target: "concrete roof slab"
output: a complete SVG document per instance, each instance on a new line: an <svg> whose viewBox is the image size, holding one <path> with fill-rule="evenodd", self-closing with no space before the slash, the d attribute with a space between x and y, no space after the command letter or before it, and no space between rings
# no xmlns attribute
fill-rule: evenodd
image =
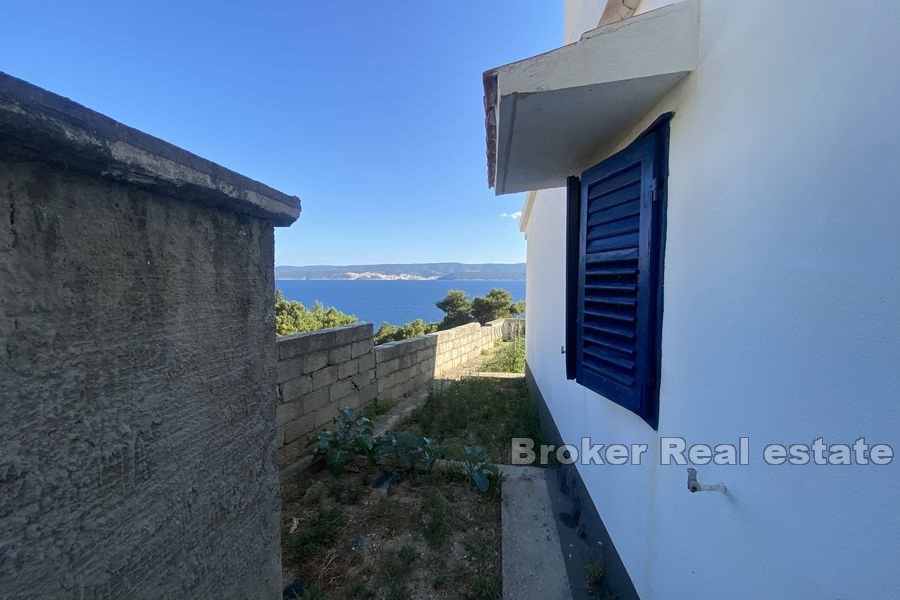
<svg viewBox="0 0 900 600"><path fill-rule="evenodd" d="M699 7L697 0L687 0L589 31L577 42L540 55L490 70L484 74L489 184L500 194L563 186L567 177L591 165L600 150L606 149L631 128L666 94L696 67L698 51Z"/></svg>
<svg viewBox="0 0 900 600"><path fill-rule="evenodd" d="M300 215L300 198L281 192L166 142L125 125L72 101L4 73L0 72L0 157L16 160L34 160L62 165L67 168L121 181L180 199L220 207L271 221L275 226L288 226Z"/></svg>

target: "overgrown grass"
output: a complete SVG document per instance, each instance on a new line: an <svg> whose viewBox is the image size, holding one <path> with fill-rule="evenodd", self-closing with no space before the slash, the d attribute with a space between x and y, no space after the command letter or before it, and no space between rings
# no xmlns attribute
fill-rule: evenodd
<svg viewBox="0 0 900 600"><path fill-rule="evenodd" d="M525 337L515 337L512 341L502 344L499 350L488 360L480 367L479 371L484 372L525 373Z"/></svg>
<svg viewBox="0 0 900 600"><path fill-rule="evenodd" d="M440 468L376 488L372 484L382 473L379 467L360 460L349 469L337 474L324 470L308 474L310 484L283 486L292 500L283 506L285 581L301 576L307 584L304 600L408 600L412 598L465 598L469 600L500 600L499 493L478 494L467 475L458 469Z"/></svg>
<svg viewBox="0 0 900 600"><path fill-rule="evenodd" d="M497 463L510 463L510 444L513 437L534 439L538 445L542 442L538 415L528 396L524 382L516 379L495 379L478 377L463 379L449 384L430 393L425 403L407 417L404 426L418 431L423 435L442 441L450 448L461 448L465 446L479 446L485 449L487 461ZM464 457L450 454L449 458L460 459Z"/></svg>

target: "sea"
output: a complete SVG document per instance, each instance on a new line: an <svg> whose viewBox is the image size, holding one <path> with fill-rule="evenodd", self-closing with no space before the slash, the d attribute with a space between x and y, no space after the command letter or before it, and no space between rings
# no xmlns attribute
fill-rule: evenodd
<svg viewBox="0 0 900 600"><path fill-rule="evenodd" d="M296 280L276 279L276 288L280 289L287 299L298 301L310 307L317 301L321 301L327 308L332 306L345 313L355 315L359 320L373 323L376 328L385 321L393 325L399 325L418 319L428 322L440 321L445 314L434 305L452 289L458 289L467 293L469 297L482 296L494 288L507 289L511 294L514 302L525 301L525 281L519 280L492 281L488 280Z"/></svg>

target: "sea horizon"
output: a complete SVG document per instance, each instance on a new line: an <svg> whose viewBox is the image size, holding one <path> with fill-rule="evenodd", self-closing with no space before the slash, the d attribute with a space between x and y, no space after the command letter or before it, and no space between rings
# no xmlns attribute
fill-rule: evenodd
<svg viewBox="0 0 900 600"><path fill-rule="evenodd" d="M434 305L452 289L461 289L471 298L484 295L492 289L497 288L509 290L514 302L525 301L525 280L435 279L285 279L275 279L275 288L281 290L287 300L296 300L309 307L318 301L327 307L333 307L342 312L355 316L359 321L372 323L376 329L383 322L400 325L420 318L427 323L440 321L445 314Z"/></svg>

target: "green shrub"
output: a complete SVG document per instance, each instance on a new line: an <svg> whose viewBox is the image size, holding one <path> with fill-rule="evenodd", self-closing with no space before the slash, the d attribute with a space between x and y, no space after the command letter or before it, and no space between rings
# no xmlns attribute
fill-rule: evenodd
<svg viewBox="0 0 900 600"><path fill-rule="evenodd" d="M426 324L423 320L418 319L398 327L384 321L374 335L374 344L378 345L390 342L419 337L437 331L438 323L430 323Z"/></svg>
<svg viewBox="0 0 900 600"><path fill-rule="evenodd" d="M277 335L287 335L318 330L351 324L357 321L355 316L345 314L333 307L327 308L320 302L316 302L311 309L307 308L300 302L286 300L282 292L277 289L275 299L275 319Z"/></svg>
<svg viewBox="0 0 900 600"><path fill-rule="evenodd" d="M431 439L427 437L416 436L406 431L395 432L391 431L380 437L376 441L377 455L390 461L394 467L404 471L414 473L418 471L431 471L442 449L440 446L435 445Z"/></svg>

